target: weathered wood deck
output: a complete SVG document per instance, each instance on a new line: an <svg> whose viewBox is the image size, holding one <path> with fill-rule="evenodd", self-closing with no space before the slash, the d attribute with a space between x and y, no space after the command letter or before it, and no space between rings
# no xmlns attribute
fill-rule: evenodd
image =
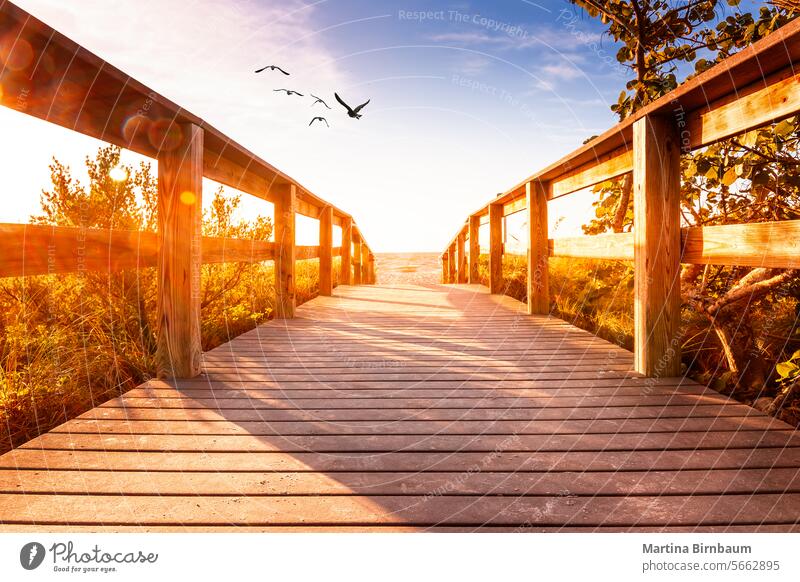
<svg viewBox="0 0 800 582"><path fill-rule="evenodd" d="M65 528L101 530L322 529L503 529L524 531L669 529L746 531L798 529L800 521L800 439L791 427L685 379L649 380L631 371L632 354L555 318L525 315L525 305L474 286L405 286L339 287L333 297L319 298L297 309L297 319L272 322L204 355L204 377L173 382L151 381L0 457L0 530Z"/></svg>

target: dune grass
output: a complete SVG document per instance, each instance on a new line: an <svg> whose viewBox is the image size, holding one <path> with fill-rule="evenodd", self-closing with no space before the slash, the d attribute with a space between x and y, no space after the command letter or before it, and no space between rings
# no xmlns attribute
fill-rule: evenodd
<svg viewBox="0 0 800 582"><path fill-rule="evenodd" d="M134 387L155 375L155 348L156 282L153 268L104 276L96 274L49 276L6 279L0 281L0 451L6 451ZM275 305L273 263L260 263L251 265L226 264L203 266L201 328L203 350L209 350L270 319ZM296 266L297 301L300 305L318 295L318 263L317 259L298 262Z"/></svg>

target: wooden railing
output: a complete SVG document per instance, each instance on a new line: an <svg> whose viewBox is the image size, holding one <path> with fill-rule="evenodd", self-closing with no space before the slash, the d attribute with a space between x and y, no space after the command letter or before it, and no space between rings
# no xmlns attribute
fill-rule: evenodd
<svg viewBox="0 0 800 582"><path fill-rule="evenodd" d="M275 261L276 318L292 318L295 312L295 260L318 258L320 295L331 295L333 284L333 256L341 256L340 285L375 283L374 256L351 216L323 200L212 126L106 62L10 2L0 0L0 103L7 107L158 160L158 233L16 224L0 224L0 278L86 271L109 271L154 267L158 269L158 372L161 377L194 377L200 372L200 266L206 263ZM274 242L201 237L203 176L274 204ZM320 245L309 247L296 245L295 216L299 214L320 220ZM342 247L333 247L333 225L342 227Z"/></svg>
<svg viewBox="0 0 800 582"><path fill-rule="evenodd" d="M479 227L489 222L489 286L492 293L501 293L503 286L502 258L503 252L502 232L504 217L527 210L528 216L528 313L543 314L549 313L548 264L549 256L631 260L635 261L634 344L636 370L648 376L674 376L680 373L680 263L687 263L797 268L800 264L800 221L680 228L680 155L800 113L800 73L795 68L800 56L800 21L793 22L672 91L560 160L519 183L472 214L442 254L443 283L478 283ZM547 201L632 172L634 225L631 233L555 239L548 238Z"/></svg>

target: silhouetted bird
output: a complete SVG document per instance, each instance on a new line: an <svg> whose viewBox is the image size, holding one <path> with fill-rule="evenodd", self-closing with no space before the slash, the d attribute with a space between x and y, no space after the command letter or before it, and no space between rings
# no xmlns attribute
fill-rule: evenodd
<svg viewBox="0 0 800 582"><path fill-rule="evenodd" d="M315 99L315 101L312 105L312 107L318 103L322 103L326 108L331 109L331 107L322 99L312 94L310 94L311 97Z"/></svg>
<svg viewBox="0 0 800 582"><path fill-rule="evenodd" d="M362 117L359 113L370 101L370 100L360 105L354 109L347 105L337 93L335 93L335 97L338 102L347 109L348 116L355 119L359 119Z"/></svg>
<svg viewBox="0 0 800 582"><path fill-rule="evenodd" d="M326 118L319 116L313 118L309 124L310 127L315 121L320 121L325 123L327 127L330 127Z"/></svg>
<svg viewBox="0 0 800 582"><path fill-rule="evenodd" d="M293 95L297 95L303 97L304 95L296 91L291 90L287 89L275 89L274 92L284 92L289 96Z"/></svg>
<svg viewBox="0 0 800 582"><path fill-rule="evenodd" d="M260 73L266 70L277 70L284 74L284 75L288 76L291 75L280 67L275 65L269 65L255 71L255 73Z"/></svg>

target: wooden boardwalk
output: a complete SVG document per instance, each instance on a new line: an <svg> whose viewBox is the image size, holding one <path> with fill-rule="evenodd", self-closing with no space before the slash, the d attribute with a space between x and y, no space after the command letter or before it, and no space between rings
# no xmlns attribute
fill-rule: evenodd
<svg viewBox="0 0 800 582"><path fill-rule="evenodd" d="M191 380L151 381L0 457L0 529L183 530L242 529L453 530L570 531L656 529L683 530L797 530L800 519L800 439L791 427L686 379L649 380L631 371L632 354L558 319L525 315L525 305L474 286L392 286L337 287L333 297L318 298L297 309L297 319L270 322L204 355L204 376Z"/></svg>

